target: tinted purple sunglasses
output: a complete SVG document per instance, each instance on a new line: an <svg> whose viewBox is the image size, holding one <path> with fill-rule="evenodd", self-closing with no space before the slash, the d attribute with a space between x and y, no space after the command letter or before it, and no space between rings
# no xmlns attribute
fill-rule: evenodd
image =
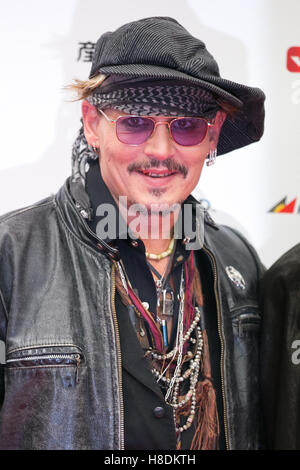
<svg viewBox="0 0 300 470"><path fill-rule="evenodd" d="M116 125L116 134L119 141L125 144L135 146L142 144L152 135L157 125L162 124L167 125L171 136L176 143L183 146L192 146L200 144L206 137L209 127L213 126L214 124L203 118L197 117L184 117L172 118L170 122L164 121L155 121L152 117L130 115L126 116L120 116L116 119L111 119L100 109L97 110L105 117L107 121Z"/></svg>

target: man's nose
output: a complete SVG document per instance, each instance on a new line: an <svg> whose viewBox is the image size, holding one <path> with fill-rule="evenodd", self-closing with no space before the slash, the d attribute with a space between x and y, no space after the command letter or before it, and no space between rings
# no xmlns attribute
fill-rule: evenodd
<svg viewBox="0 0 300 470"><path fill-rule="evenodd" d="M160 122L156 124L156 125L154 130L152 134L145 143L144 151L148 157L150 156L163 159L168 158L174 156L175 150L175 143L171 137L167 122Z"/></svg>

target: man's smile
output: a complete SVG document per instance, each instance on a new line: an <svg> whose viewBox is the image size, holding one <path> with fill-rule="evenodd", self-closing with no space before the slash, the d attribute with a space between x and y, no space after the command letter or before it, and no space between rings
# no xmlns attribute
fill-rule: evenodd
<svg viewBox="0 0 300 470"><path fill-rule="evenodd" d="M148 161L131 163L128 167L129 173L136 172L142 175L152 179L167 178L174 175L181 174L185 179L188 173L188 167L175 160L172 158L166 158L163 162L156 158L152 158Z"/></svg>
<svg viewBox="0 0 300 470"><path fill-rule="evenodd" d="M167 178L174 175L178 174L178 172L165 169L160 170L156 169L147 169L143 170L137 170L137 173L147 177L156 179Z"/></svg>

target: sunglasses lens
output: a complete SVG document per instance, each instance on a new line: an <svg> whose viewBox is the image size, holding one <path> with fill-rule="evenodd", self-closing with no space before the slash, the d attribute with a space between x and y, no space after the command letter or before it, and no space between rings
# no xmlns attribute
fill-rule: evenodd
<svg viewBox="0 0 300 470"><path fill-rule="evenodd" d="M152 133L154 128L154 124L152 120L148 118L144 117L138 117L136 116L130 117L125 116L118 119L116 125L116 131L118 139L123 143L131 145L138 145L143 143L149 138Z"/></svg>
<svg viewBox="0 0 300 470"><path fill-rule="evenodd" d="M191 146L199 144L205 139L207 133L208 125L207 120L200 118L180 118L174 120L171 124L171 132L174 140L177 143L184 146Z"/></svg>

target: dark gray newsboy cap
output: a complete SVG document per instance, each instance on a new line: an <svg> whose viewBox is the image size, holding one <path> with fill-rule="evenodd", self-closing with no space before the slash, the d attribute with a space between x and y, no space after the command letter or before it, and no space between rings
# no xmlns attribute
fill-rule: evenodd
<svg viewBox="0 0 300 470"><path fill-rule="evenodd" d="M237 107L238 111L234 119L227 118L222 128L218 145L218 154L224 154L257 141L261 138L264 128L264 106L265 94L258 88L254 88L243 85L221 78L217 62L207 50L204 43L200 40L194 37L174 19L167 17L152 17L139 20L123 25L115 31L104 33L97 41L91 70L90 78L100 73L107 75L119 75L144 79L148 78L152 80L181 80L197 85L214 93L217 99L224 101Z"/></svg>

